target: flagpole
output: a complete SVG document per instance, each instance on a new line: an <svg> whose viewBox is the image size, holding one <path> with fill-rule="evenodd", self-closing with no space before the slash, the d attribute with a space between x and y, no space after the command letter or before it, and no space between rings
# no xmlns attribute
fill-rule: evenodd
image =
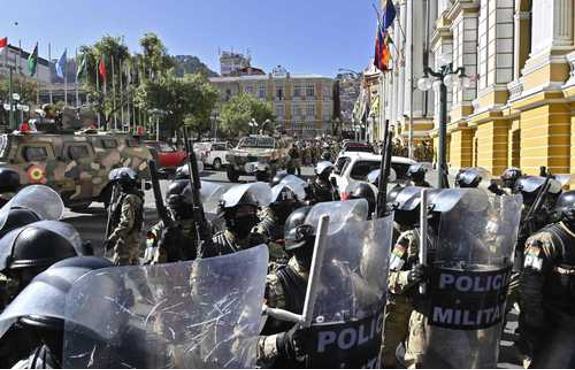
<svg viewBox="0 0 575 370"><path fill-rule="evenodd" d="M414 71L414 18L413 20L414 12L414 0L409 0L410 8L410 38L411 36L410 43L410 80L409 84L410 92L410 121L408 141L408 155L410 159L414 159L414 126L413 128L414 122L413 118L414 106L414 87L413 83Z"/></svg>
<svg viewBox="0 0 575 370"><path fill-rule="evenodd" d="M76 108L79 108L80 104L79 103L79 99L78 80L78 70L79 66L78 65L78 50L76 46L75 51L75 63L76 67L75 86L75 90Z"/></svg>
<svg viewBox="0 0 575 370"><path fill-rule="evenodd" d="M100 76L99 75L99 67L100 59L98 59L95 66L96 70L96 91L98 92L100 91L99 80ZM99 105L98 110L97 119L98 123L98 127L100 130L101 126L101 122L100 111L101 108ZM100 100L102 99L99 99L98 104L100 105Z"/></svg>
<svg viewBox="0 0 575 370"><path fill-rule="evenodd" d="M68 86L67 67L67 49L65 49L64 68L64 95L65 105L63 106L68 106Z"/></svg>
<svg viewBox="0 0 575 370"><path fill-rule="evenodd" d="M53 103L53 98L52 79L52 67L51 62L52 64L51 49L51 43L48 43L48 57L49 63L48 63L50 71L50 75L49 94L49 99L51 106Z"/></svg>
<svg viewBox="0 0 575 370"><path fill-rule="evenodd" d="M117 124L116 103L116 94L115 73L115 59L113 55L112 55L111 59L112 67L111 65L112 78L113 98L113 104L114 124L114 130L117 130Z"/></svg>
<svg viewBox="0 0 575 370"><path fill-rule="evenodd" d="M39 43L37 42L35 49L38 50L38 54L36 56L36 64L35 68L36 68L35 72L37 84L36 104L38 107L40 104L40 85L39 70L38 66L39 58Z"/></svg>
<svg viewBox="0 0 575 370"><path fill-rule="evenodd" d="M119 64L120 70L120 75L119 73L120 79L119 78L120 88L120 114L122 129L123 132L124 130L124 101L123 96L124 98L123 81L124 70L123 65L123 61L121 60Z"/></svg>

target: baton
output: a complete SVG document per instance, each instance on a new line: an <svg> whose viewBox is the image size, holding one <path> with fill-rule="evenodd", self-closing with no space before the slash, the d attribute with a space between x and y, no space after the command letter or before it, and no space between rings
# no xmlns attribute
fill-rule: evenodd
<svg viewBox="0 0 575 370"><path fill-rule="evenodd" d="M419 259L421 264L425 266L427 265L427 259L428 237L428 189L422 189L421 192L420 215L420 238ZM419 283L419 294L426 294L426 282Z"/></svg>

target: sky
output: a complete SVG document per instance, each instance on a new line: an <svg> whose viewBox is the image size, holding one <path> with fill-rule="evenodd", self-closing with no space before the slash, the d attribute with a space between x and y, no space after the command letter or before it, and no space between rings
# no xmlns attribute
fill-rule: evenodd
<svg viewBox="0 0 575 370"><path fill-rule="evenodd" d="M20 38L24 50L31 50L37 40L41 57L48 58L48 43L52 44L52 58L56 60L67 47L69 56L73 56L76 47L92 44L104 35L123 36L131 51L139 51L138 40L146 32L152 31L158 34L165 44L170 54L177 55L181 54L197 56L213 70L219 73L218 50L251 51L252 65L264 69L267 73L276 65L281 65L293 73L312 73L335 77L340 67L359 71L366 67L373 55L376 18L372 3L377 0L138 0L19 0L10 2L9 10L0 19L0 37L8 36L10 44L17 45Z"/></svg>

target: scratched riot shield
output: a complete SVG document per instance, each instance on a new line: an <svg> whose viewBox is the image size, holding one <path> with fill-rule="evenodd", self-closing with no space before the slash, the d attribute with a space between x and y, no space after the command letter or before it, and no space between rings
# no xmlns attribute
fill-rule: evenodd
<svg viewBox="0 0 575 370"><path fill-rule="evenodd" d="M302 340L305 351L305 368L378 368L387 288L388 265L391 242L393 215L371 221L354 219L357 215L351 218L347 217L342 225L330 222L325 250L319 274L319 285L315 302L311 326L299 329L299 336Z"/></svg>
<svg viewBox="0 0 575 370"><path fill-rule="evenodd" d="M69 368L253 368L255 364L268 257L267 249L264 245L226 256L187 262L141 267L119 267L96 271L87 275L75 282L66 299L66 320L64 344L64 367Z"/></svg>
<svg viewBox="0 0 575 370"><path fill-rule="evenodd" d="M62 217L64 210L64 205L62 200L58 193L51 188L44 185L31 185L22 189L5 205L0 210L0 229L4 226L11 210L16 209L25 209L31 211L38 216L39 220L58 220Z"/></svg>
<svg viewBox="0 0 575 370"><path fill-rule="evenodd" d="M433 199L433 203L441 214L437 253L434 261L427 261L431 267L430 280L427 286L429 305L426 345L423 364L427 368L496 368L499 345L505 313L506 299L521 211L522 199L520 195L497 196L480 189L456 189L443 191Z"/></svg>

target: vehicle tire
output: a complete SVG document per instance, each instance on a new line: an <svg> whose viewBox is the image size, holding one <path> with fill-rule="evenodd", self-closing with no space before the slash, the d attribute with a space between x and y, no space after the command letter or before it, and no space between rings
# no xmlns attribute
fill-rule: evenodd
<svg viewBox="0 0 575 370"><path fill-rule="evenodd" d="M213 170L218 171L220 171L222 167L222 162L220 158L215 158L212 165Z"/></svg>
<svg viewBox="0 0 575 370"><path fill-rule="evenodd" d="M239 173L238 173L231 167L229 167L227 171L227 176L229 181L233 183L237 183L239 179Z"/></svg>

